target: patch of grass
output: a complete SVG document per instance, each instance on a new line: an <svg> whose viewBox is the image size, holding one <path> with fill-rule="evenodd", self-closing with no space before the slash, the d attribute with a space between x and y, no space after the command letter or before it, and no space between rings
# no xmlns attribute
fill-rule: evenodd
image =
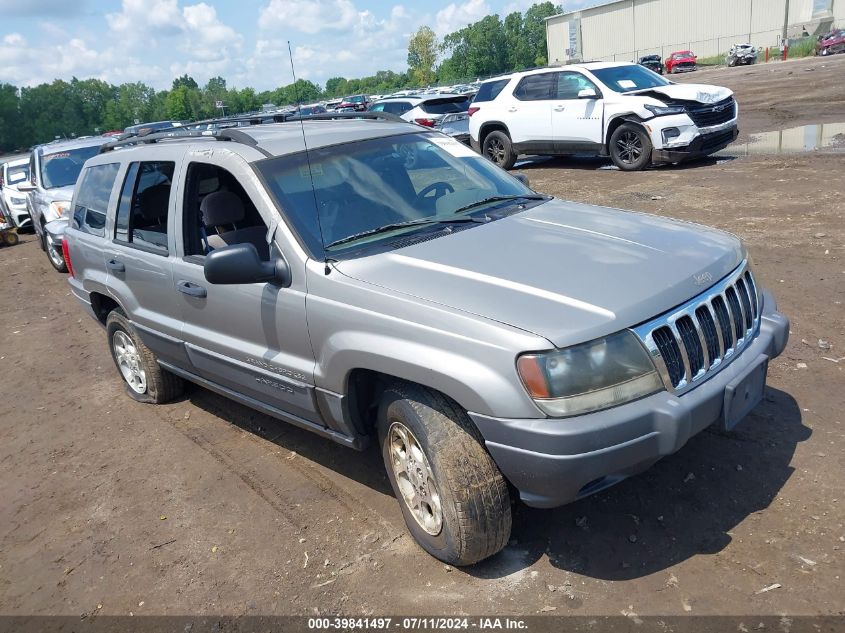
<svg viewBox="0 0 845 633"><path fill-rule="evenodd" d="M697 66L718 66L725 65L725 61L727 54L722 55L718 55L707 57L699 57L697 60Z"/></svg>
<svg viewBox="0 0 845 633"><path fill-rule="evenodd" d="M813 38L807 37L798 42L791 45L788 50L788 58L799 58L814 55L815 51L815 41Z"/></svg>

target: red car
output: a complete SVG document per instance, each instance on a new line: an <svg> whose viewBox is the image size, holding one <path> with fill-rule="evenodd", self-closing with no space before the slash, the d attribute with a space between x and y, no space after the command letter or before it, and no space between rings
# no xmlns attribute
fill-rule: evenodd
<svg viewBox="0 0 845 633"><path fill-rule="evenodd" d="M697 58L692 52L688 51L682 51L674 52L666 59L664 63L667 73L672 74L680 72L688 72L697 70L696 62Z"/></svg>
<svg viewBox="0 0 845 633"><path fill-rule="evenodd" d="M827 34L827 35L820 37L816 45L816 51L818 55L826 56L832 54L845 52L845 29L838 29Z"/></svg>

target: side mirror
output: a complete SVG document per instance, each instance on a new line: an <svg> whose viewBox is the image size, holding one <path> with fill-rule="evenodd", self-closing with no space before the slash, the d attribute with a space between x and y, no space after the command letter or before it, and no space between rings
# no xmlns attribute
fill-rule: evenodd
<svg viewBox="0 0 845 633"><path fill-rule="evenodd" d="M595 89L591 88L583 88L578 93L578 99L594 99L598 97Z"/></svg>
<svg viewBox="0 0 845 633"><path fill-rule="evenodd" d="M520 173L512 173L511 175L527 187L529 187L529 181L528 177L524 174Z"/></svg>
<svg viewBox="0 0 845 633"><path fill-rule="evenodd" d="M216 284L245 284L267 282L287 288L291 282L291 274L287 262L281 257L269 262L262 261L259 256L255 245L248 244L236 244L213 250L206 256L204 266L204 276L209 283Z"/></svg>
<svg viewBox="0 0 845 633"><path fill-rule="evenodd" d="M27 192L34 191L37 187L29 181L25 181L17 185L18 192Z"/></svg>

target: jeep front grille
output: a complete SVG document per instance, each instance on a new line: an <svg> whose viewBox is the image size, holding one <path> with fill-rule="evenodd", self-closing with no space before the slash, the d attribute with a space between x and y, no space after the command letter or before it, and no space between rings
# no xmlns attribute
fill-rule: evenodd
<svg viewBox="0 0 845 633"><path fill-rule="evenodd" d="M743 262L735 271L708 290L679 307L633 329L649 352L668 390L676 394L685 393L717 372L740 353L758 333L760 320L759 301L756 284L747 263Z"/></svg>

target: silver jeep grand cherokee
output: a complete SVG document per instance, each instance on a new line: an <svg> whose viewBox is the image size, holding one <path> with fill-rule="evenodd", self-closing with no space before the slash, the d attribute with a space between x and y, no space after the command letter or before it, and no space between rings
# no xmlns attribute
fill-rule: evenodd
<svg viewBox="0 0 845 633"><path fill-rule="evenodd" d="M761 400L769 360L784 350L789 328L772 295L758 287L741 240L722 231L647 215L566 202L541 195L451 138L382 116L365 114L217 130L210 136L156 134L113 142L85 165L72 200L73 217L63 242L74 296L106 329L110 350L131 398L157 404L180 394L184 379L358 450L376 440L409 529L421 546L441 560L460 565L480 561L506 546L511 528L511 489L528 505L551 508L605 489L679 449L694 434L713 424L730 429Z"/></svg>

